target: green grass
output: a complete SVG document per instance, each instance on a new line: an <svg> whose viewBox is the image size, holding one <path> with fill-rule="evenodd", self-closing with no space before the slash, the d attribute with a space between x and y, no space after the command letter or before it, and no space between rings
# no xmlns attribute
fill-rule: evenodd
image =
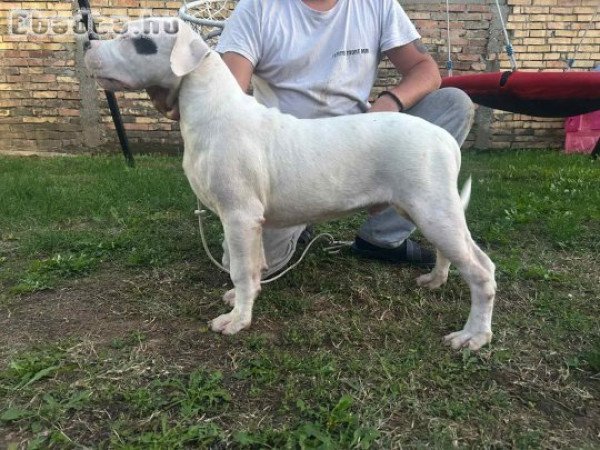
<svg viewBox="0 0 600 450"><path fill-rule="evenodd" d="M230 338L209 332L206 322L227 310L219 298L230 285L227 276L213 267L201 250L194 211L196 204L176 157L138 157L136 169L128 169L119 157L83 157L54 159L0 157L0 448L83 448L152 449L201 448L600 448L600 209L600 165L586 158L542 151L464 153L461 181L472 173L474 184L468 219L473 236L497 264L498 295L492 344L477 353L450 350L441 344L441 336L462 326L470 308L467 288L454 270L441 291L417 289L414 279L421 271L354 259L347 251L331 256L316 248L299 268L264 289L256 305L252 328ZM364 214L318 226L340 239L351 239ZM217 219L208 218L209 245L219 254L222 233Z"/></svg>

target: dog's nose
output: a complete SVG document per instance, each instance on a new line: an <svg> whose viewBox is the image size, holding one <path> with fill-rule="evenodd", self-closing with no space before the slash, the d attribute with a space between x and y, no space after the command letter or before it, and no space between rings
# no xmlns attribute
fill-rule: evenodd
<svg viewBox="0 0 600 450"><path fill-rule="evenodd" d="M88 40L83 43L83 48L84 52L87 52L91 47L91 42Z"/></svg>

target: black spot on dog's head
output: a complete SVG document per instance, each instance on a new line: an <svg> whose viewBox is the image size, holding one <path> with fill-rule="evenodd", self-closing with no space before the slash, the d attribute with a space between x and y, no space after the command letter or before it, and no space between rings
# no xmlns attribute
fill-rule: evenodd
<svg viewBox="0 0 600 450"><path fill-rule="evenodd" d="M133 43L135 47L136 52L141 55L149 55L156 54L158 50L157 46L153 39L145 36L140 36L133 39Z"/></svg>

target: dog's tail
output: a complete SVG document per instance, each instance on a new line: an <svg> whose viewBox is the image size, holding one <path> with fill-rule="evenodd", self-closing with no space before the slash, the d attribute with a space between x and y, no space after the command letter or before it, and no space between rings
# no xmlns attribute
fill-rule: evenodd
<svg viewBox="0 0 600 450"><path fill-rule="evenodd" d="M472 178L470 175L469 177L464 184L462 189L460 193L461 202L463 206L463 208L465 211L468 207L470 199L471 193Z"/></svg>

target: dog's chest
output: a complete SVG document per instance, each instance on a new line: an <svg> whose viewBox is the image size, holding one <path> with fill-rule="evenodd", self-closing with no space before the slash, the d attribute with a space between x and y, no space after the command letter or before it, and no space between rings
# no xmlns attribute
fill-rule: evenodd
<svg viewBox="0 0 600 450"><path fill-rule="evenodd" d="M209 187L209 182L208 165L205 157L197 155L192 156L187 153L189 152L184 152L183 166L184 172L192 189L200 202L205 206L214 211L216 210L216 200Z"/></svg>

